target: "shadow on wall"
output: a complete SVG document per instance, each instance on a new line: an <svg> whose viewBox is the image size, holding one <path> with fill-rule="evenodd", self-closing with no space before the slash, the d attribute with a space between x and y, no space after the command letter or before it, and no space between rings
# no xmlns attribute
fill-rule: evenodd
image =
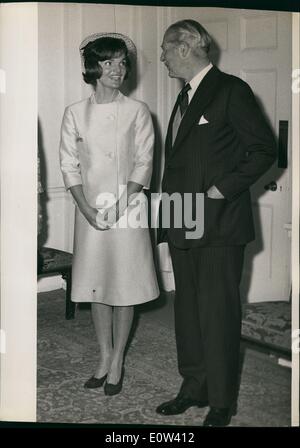
<svg viewBox="0 0 300 448"><path fill-rule="evenodd" d="M127 79L123 82L123 84L120 89L122 93L126 96L128 96L132 93L133 93L136 88L138 84L138 73L137 62L135 58L131 57L130 62L131 66L128 75Z"/></svg>
<svg viewBox="0 0 300 448"><path fill-rule="evenodd" d="M259 203L260 199L266 192L265 186L272 181L276 182L280 179L284 172L284 170L277 167L277 159L272 166L251 188L252 207L255 230L255 240L247 245L245 253L245 257L241 285L241 299L243 303L247 302L248 295L251 283L254 259L260 252L264 250L264 243L262 229L262 217L260 211ZM256 95L256 100L264 116L264 117L273 133L277 148L278 148L278 140L275 135L275 131L267 115L263 104L260 98ZM264 296L260 298L264 301Z"/></svg>
<svg viewBox="0 0 300 448"><path fill-rule="evenodd" d="M217 66L218 68L219 64L221 55L221 49L219 45L215 39L213 37L212 40L210 47L209 54L209 58L213 65Z"/></svg>
<svg viewBox="0 0 300 448"><path fill-rule="evenodd" d="M47 192L47 170L45 156L45 152L43 140L43 136L41 124L39 117L38 119L38 155L40 163L40 180L43 192L39 194L39 199L42 218L41 219L41 227L40 231L38 235L38 248L42 247L47 242L49 230L47 206L49 199Z"/></svg>

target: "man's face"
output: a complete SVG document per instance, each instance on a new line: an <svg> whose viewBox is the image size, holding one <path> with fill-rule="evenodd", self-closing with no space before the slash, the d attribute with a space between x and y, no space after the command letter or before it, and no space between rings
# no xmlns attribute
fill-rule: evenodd
<svg viewBox="0 0 300 448"><path fill-rule="evenodd" d="M167 68L169 72L169 76L173 78L181 78L182 66L182 61L179 53L179 49L177 45L174 41L175 37L174 32L168 32L168 30L165 34L162 45L161 44L162 52L161 56L160 61L164 63Z"/></svg>

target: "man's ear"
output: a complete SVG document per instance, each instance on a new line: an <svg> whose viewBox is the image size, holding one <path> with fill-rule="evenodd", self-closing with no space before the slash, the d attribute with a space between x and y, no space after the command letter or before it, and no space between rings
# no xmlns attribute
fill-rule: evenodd
<svg viewBox="0 0 300 448"><path fill-rule="evenodd" d="M179 52L182 58L184 59L189 55L190 51L190 46L185 42L181 42L179 46Z"/></svg>
<svg viewBox="0 0 300 448"><path fill-rule="evenodd" d="M203 37L200 37L200 40L198 45L203 49L206 45L205 41Z"/></svg>

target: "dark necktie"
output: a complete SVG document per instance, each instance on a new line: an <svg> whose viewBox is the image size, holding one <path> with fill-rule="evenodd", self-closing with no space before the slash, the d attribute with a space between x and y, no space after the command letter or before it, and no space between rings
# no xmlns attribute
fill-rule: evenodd
<svg viewBox="0 0 300 448"><path fill-rule="evenodd" d="M191 87L189 83L187 83L183 88L179 94L179 108L180 106L181 117L183 116L187 108L189 103L188 92L190 89L191 91Z"/></svg>

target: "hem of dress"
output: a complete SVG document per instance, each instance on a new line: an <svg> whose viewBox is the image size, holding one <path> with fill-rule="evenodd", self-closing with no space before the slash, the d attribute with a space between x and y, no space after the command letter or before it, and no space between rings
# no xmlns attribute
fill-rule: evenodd
<svg viewBox="0 0 300 448"><path fill-rule="evenodd" d="M136 301L129 303L126 304L118 302L118 303L110 303L104 299L83 300L81 299L73 298L72 296L71 301L75 303L100 303L105 305L114 306L130 306L137 305L149 302L157 299L160 295L160 291L158 290L156 294L150 298L148 299L140 299Z"/></svg>

